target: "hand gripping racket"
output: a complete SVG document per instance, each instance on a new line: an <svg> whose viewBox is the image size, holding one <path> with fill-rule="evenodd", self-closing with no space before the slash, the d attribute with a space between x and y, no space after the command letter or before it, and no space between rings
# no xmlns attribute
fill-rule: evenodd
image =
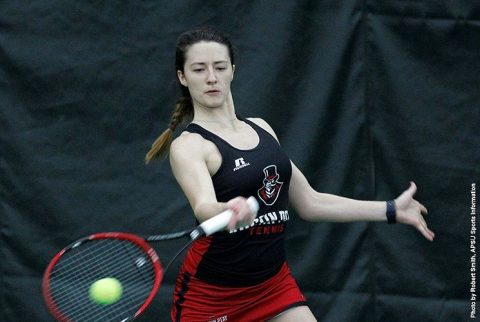
<svg viewBox="0 0 480 322"><path fill-rule="evenodd" d="M165 271L177 256L195 240L201 237L210 235L225 228L229 222L233 213L229 209L205 221L194 229L168 234L143 237L132 234L117 232L96 233L80 239L61 250L51 261L45 271L42 284L44 300L50 312L59 322L105 322L112 321L124 322L133 320L144 312L153 299L160 286L164 273L158 257L154 249L147 243L188 237L189 241L171 261ZM121 297L112 304L99 304L91 299L89 292L92 284L103 278L113 278L119 281L122 288ZM249 197L247 201L251 210L255 215L258 210L258 204L254 197Z"/></svg>

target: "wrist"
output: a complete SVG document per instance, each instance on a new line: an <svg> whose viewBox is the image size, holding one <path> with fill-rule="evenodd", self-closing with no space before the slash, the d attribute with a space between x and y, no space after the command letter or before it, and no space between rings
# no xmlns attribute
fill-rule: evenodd
<svg viewBox="0 0 480 322"><path fill-rule="evenodd" d="M390 201L386 201L386 215L388 224L395 224L396 222L396 208L395 201L393 200L388 200Z"/></svg>

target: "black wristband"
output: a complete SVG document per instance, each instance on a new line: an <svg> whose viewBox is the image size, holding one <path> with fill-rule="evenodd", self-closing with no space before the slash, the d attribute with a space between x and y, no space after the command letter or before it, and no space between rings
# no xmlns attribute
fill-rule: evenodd
<svg viewBox="0 0 480 322"><path fill-rule="evenodd" d="M386 215L388 224L395 224L396 222L396 212L395 201L393 200L389 200L388 202L387 200Z"/></svg>

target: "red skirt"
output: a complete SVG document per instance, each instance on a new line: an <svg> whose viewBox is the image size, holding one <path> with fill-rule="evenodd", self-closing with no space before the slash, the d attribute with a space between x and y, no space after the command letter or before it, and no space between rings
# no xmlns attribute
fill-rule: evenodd
<svg viewBox="0 0 480 322"><path fill-rule="evenodd" d="M246 287L227 287L207 284L183 271L178 277L173 297L173 307L171 313L172 322L222 322L227 321L258 322L270 319L292 307L306 305L306 301L292 276L285 262L279 272L268 280L257 285Z"/></svg>

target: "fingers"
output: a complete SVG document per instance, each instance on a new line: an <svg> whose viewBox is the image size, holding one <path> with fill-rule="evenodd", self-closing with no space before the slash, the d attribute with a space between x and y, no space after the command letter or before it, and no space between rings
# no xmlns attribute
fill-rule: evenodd
<svg viewBox="0 0 480 322"><path fill-rule="evenodd" d="M414 196L417 191L417 187L415 183L412 180L410 183L410 186L407 191L411 194L412 198ZM426 215L428 212L427 208L422 204L415 200L417 203L419 207L421 213Z"/></svg>
<svg viewBox="0 0 480 322"><path fill-rule="evenodd" d="M228 230L232 230L236 228L238 221L238 215L237 215L239 211L236 207L230 206L229 208L232 212L233 214L227 226Z"/></svg>
<svg viewBox="0 0 480 322"><path fill-rule="evenodd" d="M419 230L426 239L432 242L434 240L435 236L434 232L429 229L426 224L425 221L424 221L417 225L417 230Z"/></svg>
<svg viewBox="0 0 480 322"><path fill-rule="evenodd" d="M245 198L239 197L230 200L227 204L228 208L232 211L233 215L228 225L228 229L231 230L238 228L236 227L246 226L251 224L255 218L255 214L253 214Z"/></svg>
<svg viewBox="0 0 480 322"><path fill-rule="evenodd" d="M417 201L418 200L413 199L413 206L415 210L416 211L421 214L426 215L428 214L428 210L427 209L424 205Z"/></svg>
<svg viewBox="0 0 480 322"><path fill-rule="evenodd" d="M419 203L420 212L423 214L426 214L424 215L428 214L428 210L427 209L423 204Z"/></svg>
<svg viewBox="0 0 480 322"><path fill-rule="evenodd" d="M409 187L404 191L403 191L399 197L395 199L397 205L402 206L402 205L406 207L412 202L413 198L413 197L417 191L417 186L412 180Z"/></svg>
<svg viewBox="0 0 480 322"><path fill-rule="evenodd" d="M429 229L427 224L423 216L428 214L428 209L422 204L413 198L413 197L417 191L417 187L415 183L411 180L409 188L398 198L403 202L403 215L404 223L412 225L429 241L433 241L435 237L435 233ZM397 211L397 217L399 214Z"/></svg>
<svg viewBox="0 0 480 322"><path fill-rule="evenodd" d="M428 211L426 207L422 204L413 198L417 191L417 187L415 183L412 181L410 181L410 185L409 188L404 192L404 196L405 198L407 194L410 198L403 199L403 201L412 202L413 200L413 205L414 205L419 208L418 209L420 213L425 215L428 214Z"/></svg>
<svg viewBox="0 0 480 322"><path fill-rule="evenodd" d="M432 241L433 241L435 236L434 232L429 229L427 224L423 216L418 216L418 220L416 224L413 224L417 229L427 240Z"/></svg>
<svg viewBox="0 0 480 322"><path fill-rule="evenodd" d="M434 240L435 236L434 232L429 229L425 220L422 215L421 217L420 215L420 223L416 226L417 230L419 230L426 239L432 242ZM417 187L415 183L411 180L410 185L410 186L408 190L412 197L414 196L417 191ZM419 202L415 200L418 206L418 208L421 214L426 215L428 214L428 210L424 205Z"/></svg>
<svg viewBox="0 0 480 322"><path fill-rule="evenodd" d="M408 193L413 197L417 191L417 187L415 183L412 181L410 181L410 186L407 190Z"/></svg>

